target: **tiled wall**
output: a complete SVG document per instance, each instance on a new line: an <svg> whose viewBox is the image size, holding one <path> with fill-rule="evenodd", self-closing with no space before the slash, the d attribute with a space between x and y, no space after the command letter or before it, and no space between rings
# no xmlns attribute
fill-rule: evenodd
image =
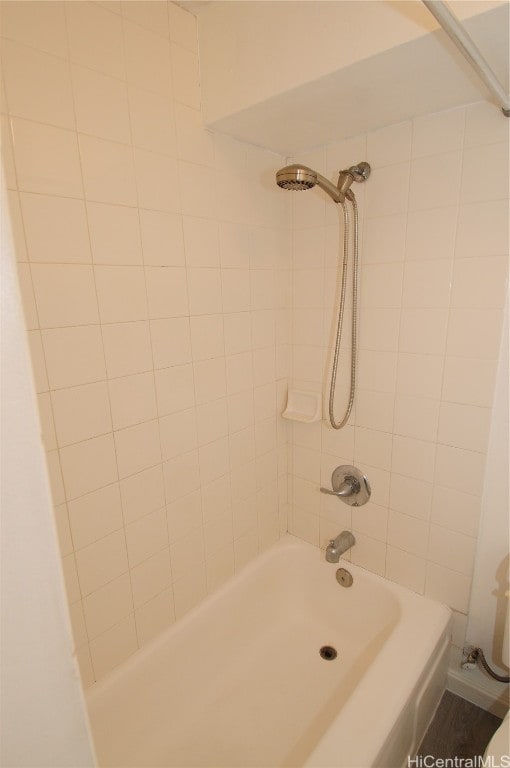
<svg viewBox="0 0 510 768"><path fill-rule="evenodd" d="M78 657L86 685L92 683L196 604L287 528L278 508L286 509L286 433L277 424L277 402L283 397L291 280L290 201L275 188L272 174L283 158L207 132L202 128L195 17L169 2L8 2L2 4L2 143L19 259L19 270Z"/></svg>
<svg viewBox="0 0 510 768"><path fill-rule="evenodd" d="M336 432L325 423L293 424L290 454L292 511L289 525L292 532L322 547L343 528L352 528L357 539L352 561L414 590L448 603L456 612L454 642L462 644L475 549L508 266L508 123L496 107L482 103L417 119L299 155L296 159L319 170L336 182L338 170L367 159L373 167L368 183L354 185L362 216L358 384L354 412L346 428ZM322 379L328 381L335 314L338 223L336 206L317 189L293 196L293 381L301 388L320 390ZM372 484L372 501L357 510L319 492L319 484L330 487L332 470L341 463L353 463L364 470ZM349 326L347 322L342 348L336 414L343 414L349 378Z"/></svg>

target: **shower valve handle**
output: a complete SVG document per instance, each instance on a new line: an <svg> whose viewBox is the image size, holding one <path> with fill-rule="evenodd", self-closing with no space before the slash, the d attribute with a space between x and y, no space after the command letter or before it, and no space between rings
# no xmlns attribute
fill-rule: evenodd
<svg viewBox="0 0 510 768"><path fill-rule="evenodd" d="M331 479L332 489L320 487L320 491L326 494L335 496L348 505L357 507L363 505L369 500L371 493L370 485L367 478L358 468L348 465L344 465L336 468L333 473Z"/></svg>

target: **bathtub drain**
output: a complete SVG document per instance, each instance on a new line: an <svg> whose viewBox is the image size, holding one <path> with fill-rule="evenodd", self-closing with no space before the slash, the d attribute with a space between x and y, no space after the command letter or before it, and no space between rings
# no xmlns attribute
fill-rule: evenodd
<svg viewBox="0 0 510 768"><path fill-rule="evenodd" d="M337 657L337 653L336 649L331 646L322 646L319 652L321 657L326 660L333 660Z"/></svg>

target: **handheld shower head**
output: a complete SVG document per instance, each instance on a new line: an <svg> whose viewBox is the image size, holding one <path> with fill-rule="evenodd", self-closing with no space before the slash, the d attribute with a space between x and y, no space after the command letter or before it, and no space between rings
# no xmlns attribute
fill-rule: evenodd
<svg viewBox="0 0 510 768"><path fill-rule="evenodd" d="M295 191L300 191L309 189L313 187L317 184L317 173L308 167L295 164L284 167L276 173L276 182L278 186L284 189Z"/></svg>
<svg viewBox="0 0 510 768"><path fill-rule="evenodd" d="M334 186L330 181L314 170L306 166L298 164L293 164L280 169L276 174L276 182L278 186L286 190L299 191L310 189L317 185L321 188L337 203L343 202L353 181L365 181L370 173L370 166L366 163L361 163L357 166L353 166L348 170L340 172L338 186Z"/></svg>

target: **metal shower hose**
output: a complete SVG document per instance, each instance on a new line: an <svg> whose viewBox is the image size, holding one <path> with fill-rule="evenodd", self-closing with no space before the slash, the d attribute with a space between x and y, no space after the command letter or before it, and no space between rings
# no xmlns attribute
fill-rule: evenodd
<svg viewBox="0 0 510 768"><path fill-rule="evenodd" d="M335 346L330 385L329 400L329 417L331 425L334 429L341 429L347 422L350 416L354 400L356 378L357 356L357 305L358 283L358 207L353 193L349 190L345 197L351 202L354 215L353 244L353 300L351 334L351 368L349 401L343 417L339 422L335 422L334 409L334 399L342 330L346 291L349 244L349 218L348 209L344 201L342 201L344 229L343 242L343 252L342 277Z"/></svg>

